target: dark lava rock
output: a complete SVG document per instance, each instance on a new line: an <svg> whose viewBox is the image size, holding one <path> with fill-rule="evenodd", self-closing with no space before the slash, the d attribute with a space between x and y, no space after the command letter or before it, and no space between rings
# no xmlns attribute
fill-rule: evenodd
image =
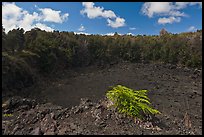
<svg viewBox="0 0 204 137"><path fill-rule="evenodd" d="M99 123L99 127L102 128L106 127L108 125L103 121Z"/></svg>
<svg viewBox="0 0 204 137"><path fill-rule="evenodd" d="M183 123L176 122L171 118L177 116L172 114L167 117L163 114L157 117L153 115L147 115L145 120L134 119L125 115L118 113L117 108L107 107L108 103L106 99L101 100L97 103L93 103L88 99L82 99L79 105L71 108L71 109L66 108L62 108L49 103L45 104L37 104L34 108L30 108L29 105L15 105L20 107L14 111L15 116L12 121L7 122L3 121L2 126L2 131L4 135L61 135L81 135L94 134L98 135L109 134L126 134L131 135L146 134L150 135L155 134L193 134L198 134L200 130L196 131L192 130L187 130L183 125ZM200 121L202 117L196 114L195 119ZM196 96L198 93L192 92L192 95ZM171 103L175 103L174 99ZM21 110L25 110L22 114ZM10 108L15 108L14 106Z"/></svg>
<svg viewBox="0 0 204 137"><path fill-rule="evenodd" d="M55 132L57 128L57 123L53 118L52 120L52 115L51 114L47 114L42 120L40 123L40 125L41 129L45 136L46 135L55 135L56 133Z"/></svg>
<svg viewBox="0 0 204 137"><path fill-rule="evenodd" d="M11 110L18 109L16 108L27 110L31 108L34 108L37 104L38 103L34 100L24 98L23 100L21 97L20 97L13 97L11 98L4 103L3 109L7 109Z"/></svg>
<svg viewBox="0 0 204 137"><path fill-rule="evenodd" d="M42 135L42 133L40 127L35 128L33 131L32 130L30 134L33 135Z"/></svg>
<svg viewBox="0 0 204 137"><path fill-rule="evenodd" d="M77 129L77 125L76 125L73 123L69 123L69 125L72 130L76 130Z"/></svg>

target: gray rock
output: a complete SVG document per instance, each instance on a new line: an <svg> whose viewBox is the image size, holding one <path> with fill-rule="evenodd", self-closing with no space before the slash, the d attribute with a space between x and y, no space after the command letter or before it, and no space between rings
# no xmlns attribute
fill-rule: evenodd
<svg viewBox="0 0 204 137"><path fill-rule="evenodd" d="M48 134L55 134L55 132L57 129L57 122L53 119L52 119L50 114L47 114L42 120L40 123L40 126L43 133L47 135Z"/></svg>
<svg viewBox="0 0 204 137"><path fill-rule="evenodd" d="M34 130L32 130L30 134L33 135L41 135L42 134L40 128L39 127L35 128Z"/></svg>
<svg viewBox="0 0 204 137"><path fill-rule="evenodd" d="M101 122L100 122L98 126L101 128L103 128L107 126L107 124L103 121Z"/></svg>
<svg viewBox="0 0 204 137"><path fill-rule="evenodd" d="M77 108L72 112L75 114L82 113L83 111L83 109L79 107L75 107Z"/></svg>
<svg viewBox="0 0 204 137"><path fill-rule="evenodd" d="M69 124L71 129L74 130L78 129L77 128L77 125L73 124L75 123L71 123Z"/></svg>
<svg viewBox="0 0 204 137"><path fill-rule="evenodd" d="M48 131L43 134L44 135L55 135L57 134L53 131Z"/></svg>
<svg viewBox="0 0 204 137"><path fill-rule="evenodd" d="M5 102L3 107L7 109L8 109L12 110L17 108L21 109L25 109L27 110L31 108L32 108L37 105L36 101L35 100L27 99L23 99L20 97L13 97L11 98Z"/></svg>
<svg viewBox="0 0 204 137"><path fill-rule="evenodd" d="M64 128L62 130L61 128L58 132L58 135L65 135L67 130Z"/></svg>

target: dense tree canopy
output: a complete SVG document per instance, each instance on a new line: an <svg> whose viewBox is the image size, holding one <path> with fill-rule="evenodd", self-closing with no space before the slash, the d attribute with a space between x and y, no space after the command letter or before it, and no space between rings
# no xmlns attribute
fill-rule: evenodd
<svg viewBox="0 0 204 137"><path fill-rule="evenodd" d="M122 60L133 62L158 62L175 64L190 67L201 67L202 63L202 30L192 33L193 32L177 34L166 33L158 36L156 35L150 36L140 35L136 36L128 35L119 35L116 33L112 36L90 35L86 35L82 34L78 35L71 32L58 32L60 31L49 32L43 31L37 28L31 30L24 33L24 29L15 29L8 32L8 34L5 33L2 26L2 81L3 89L9 88L12 82L15 88L30 85L35 79L35 74L48 75L67 68L78 67L96 64L101 66L118 62Z"/></svg>

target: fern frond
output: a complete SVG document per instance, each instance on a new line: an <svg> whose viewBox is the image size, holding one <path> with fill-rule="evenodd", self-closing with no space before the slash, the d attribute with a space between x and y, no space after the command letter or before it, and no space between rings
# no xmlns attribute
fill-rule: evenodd
<svg viewBox="0 0 204 137"><path fill-rule="evenodd" d="M117 108L120 113L124 113L128 115L140 118L143 118L142 114L160 114L160 112L158 110L154 109L149 106L150 102L150 100L147 95L148 90L133 90L124 86L120 85L118 85L114 87L106 93L107 98L111 100L112 101L114 106Z"/></svg>

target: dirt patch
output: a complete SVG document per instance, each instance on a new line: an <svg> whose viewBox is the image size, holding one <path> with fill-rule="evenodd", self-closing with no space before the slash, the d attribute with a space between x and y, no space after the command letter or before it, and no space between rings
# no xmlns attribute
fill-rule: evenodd
<svg viewBox="0 0 204 137"><path fill-rule="evenodd" d="M46 113L44 117L45 119L41 118L35 123L26 127L33 127L24 131L17 128L21 125L23 130L24 129L23 125L20 121L18 126L14 127L9 130L10 132L4 132L10 134L32 134L36 133L42 134L46 133L47 134L202 134L202 71L196 69L180 68L172 65L156 64L141 64L122 63L101 69L96 67L89 67L81 69L64 74L61 78L56 81L49 82L49 86L41 88L37 95L29 96L39 101L49 102L59 107L57 111L52 110ZM144 123L153 128L148 129L141 126L141 127L135 124L134 120L120 116L111 110L105 109L97 109L96 105L102 105L99 100L103 100L105 93L109 88L109 86L120 84L136 90L143 89L149 90L148 96L150 97L153 107L159 110L163 114L156 116L157 120L151 123ZM92 105L84 109L85 106L80 109L80 102L81 98L89 98ZM39 109L29 109L25 110L25 114L35 112L32 116L36 116ZM58 113L58 111L63 113L61 118L59 117L52 121L53 114ZM22 115L19 111L14 112L17 116ZM41 129L43 124L49 129ZM50 123L45 123L46 119L49 119ZM47 109L40 109L41 112ZM14 121L18 121L14 117ZM26 121L30 121L29 117ZM40 103L38 107L42 106ZM99 118L97 120L97 113ZM52 125L49 127L45 125ZM79 106L74 108L73 106Z"/></svg>

